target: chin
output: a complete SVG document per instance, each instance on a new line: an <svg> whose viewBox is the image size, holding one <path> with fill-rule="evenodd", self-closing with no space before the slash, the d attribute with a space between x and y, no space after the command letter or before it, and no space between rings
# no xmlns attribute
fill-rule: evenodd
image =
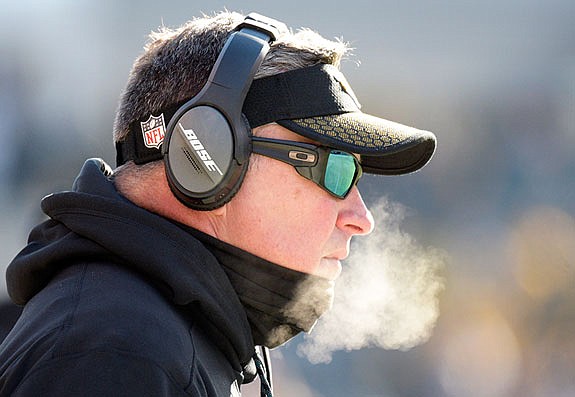
<svg viewBox="0 0 575 397"><path fill-rule="evenodd" d="M316 269L315 275L325 278L329 280L334 281L340 276L342 269L341 263L338 259L334 258L322 258L319 265Z"/></svg>

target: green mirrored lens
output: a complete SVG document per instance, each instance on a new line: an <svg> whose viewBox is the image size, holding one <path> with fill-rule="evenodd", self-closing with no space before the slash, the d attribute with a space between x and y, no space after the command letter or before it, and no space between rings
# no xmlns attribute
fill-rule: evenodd
<svg viewBox="0 0 575 397"><path fill-rule="evenodd" d="M335 151L331 151L329 155L324 178L324 186L330 191L336 195L342 197L346 195L352 186L356 172L356 165L353 156L348 153Z"/></svg>

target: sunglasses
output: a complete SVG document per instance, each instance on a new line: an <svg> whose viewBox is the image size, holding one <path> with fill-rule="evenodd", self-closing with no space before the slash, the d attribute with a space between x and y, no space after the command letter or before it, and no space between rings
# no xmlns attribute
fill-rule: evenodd
<svg viewBox="0 0 575 397"><path fill-rule="evenodd" d="M252 152L292 165L301 176L312 181L337 198L344 199L362 175L362 168L356 157L350 153L312 144L300 142L258 137L252 137Z"/></svg>

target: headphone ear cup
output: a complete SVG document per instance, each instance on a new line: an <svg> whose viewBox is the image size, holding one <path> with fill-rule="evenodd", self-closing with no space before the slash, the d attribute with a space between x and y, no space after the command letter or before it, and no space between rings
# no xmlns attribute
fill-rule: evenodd
<svg viewBox="0 0 575 397"><path fill-rule="evenodd" d="M177 110L169 123L162 147L168 183L175 196L188 207L199 210L211 210L226 204L238 191L248 168L251 145L251 129L245 115L241 112L245 98L256 73L269 49L270 42L276 39L283 24L256 14L249 14L229 37L215 62L206 83L199 93Z"/></svg>
<svg viewBox="0 0 575 397"><path fill-rule="evenodd" d="M250 129L246 118L242 114L242 125L237 125L236 129L246 129L234 133L223 114L212 106L200 105L179 111L175 116L168 127L164 143L164 159L167 177L170 188L179 200L189 207L198 210L210 210L220 207L229 201L239 189L248 167L248 160L244 161L240 164L236 159L243 158L249 159L249 140L236 147L242 152L242 156L234 155L234 136L250 136Z"/></svg>

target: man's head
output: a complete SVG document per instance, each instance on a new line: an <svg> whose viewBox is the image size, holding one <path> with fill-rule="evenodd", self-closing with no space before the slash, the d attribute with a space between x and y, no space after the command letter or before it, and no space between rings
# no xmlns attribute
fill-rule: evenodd
<svg viewBox="0 0 575 397"><path fill-rule="evenodd" d="M414 171L426 163L433 152L435 141L432 134L396 124L361 113L355 95L337 68L347 49L344 43L327 40L307 29L295 33L287 32L276 38L257 72L243 109L254 135L265 139L249 143L255 154L250 155L250 165L235 196L228 202L209 211L195 211L184 201L176 199L166 181L166 172L161 161L156 160L147 164L135 165L129 161L118 170L116 178L118 189L134 202L162 215L189 225L279 265L332 279L340 273L339 261L347 256L351 236L370 233L374 222L355 186L360 163L369 173L396 174ZM141 121L158 114L178 115L177 107L200 92L230 34L243 19L239 14L223 13L214 17L194 20L176 30L163 30L152 35L144 53L135 63L120 104L115 126L115 141L124 143L136 138ZM310 149L287 150L276 140L291 141L296 145L308 144Z"/></svg>
<svg viewBox="0 0 575 397"><path fill-rule="evenodd" d="M144 53L135 61L119 105L114 128L114 142L125 140L130 131L130 125L138 120L147 118L149 115L191 98L199 92L205 84L217 58L230 34L244 19L243 15L232 12L222 12L213 16L194 19L176 29L163 28L150 34L150 39L144 48ZM256 74L256 79L321 63L339 65L349 48L343 42L327 40L307 28L294 33L285 32L276 39Z"/></svg>

